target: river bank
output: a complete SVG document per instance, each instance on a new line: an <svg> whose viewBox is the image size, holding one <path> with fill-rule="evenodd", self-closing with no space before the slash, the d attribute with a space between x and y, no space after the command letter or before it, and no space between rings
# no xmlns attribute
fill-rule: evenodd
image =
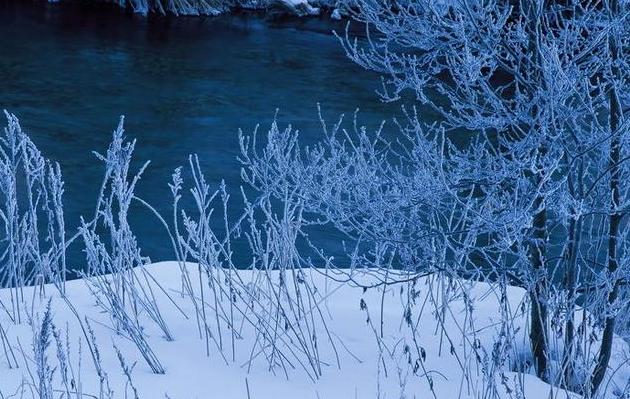
<svg viewBox="0 0 630 399"><path fill-rule="evenodd" d="M126 0L120 1L92 0L88 1L66 0L46 1L32 1L30 4L51 9L62 7L106 14L113 12L117 12L144 18L169 17L208 17L224 15L232 15L255 14L275 20L324 19L339 21L343 19L347 20L348 14L344 7L345 1L341 0L203 0L192 2L181 0L174 1L152 0ZM0 3L10 3L14 0L4 0Z"/></svg>

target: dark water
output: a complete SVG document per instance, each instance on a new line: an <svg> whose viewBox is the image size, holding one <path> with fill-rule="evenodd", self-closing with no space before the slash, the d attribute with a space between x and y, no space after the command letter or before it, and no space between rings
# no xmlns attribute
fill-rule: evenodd
<svg viewBox="0 0 630 399"><path fill-rule="evenodd" d="M322 103L325 117L335 120L340 113L350 114L360 105L360 120L367 125L376 127L380 120L392 117L398 107L381 104L374 92L379 79L348 61L337 40L330 32L343 26L320 20L273 22L254 16L233 16L214 18L141 18L105 8L87 9L83 6L0 1L0 106L17 115L25 129L46 156L60 162L66 183L66 224L75 227L81 215L91 216L103 170L92 154L91 150L104 151L121 114L125 114L127 135L138 139L136 159L152 161L139 186L138 193L170 218L170 192L167 186L174 167L186 164L188 155L197 152L209 182L217 186L223 178L234 197L234 216L239 203L238 128L250 132L259 122L263 128L271 124L276 108L280 108L279 121L298 127L305 142L321 138L316 105ZM144 253L154 260L174 259L166 235L150 213L142 209L134 209L132 223ZM319 244L335 253L340 237L325 229L318 236ZM79 248L71 251L71 262L75 267L84 261Z"/></svg>

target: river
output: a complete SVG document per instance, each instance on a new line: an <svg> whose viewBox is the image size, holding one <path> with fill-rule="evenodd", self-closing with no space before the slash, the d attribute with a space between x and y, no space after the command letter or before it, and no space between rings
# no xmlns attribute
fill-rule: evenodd
<svg viewBox="0 0 630 399"><path fill-rule="evenodd" d="M240 212L238 145L238 128L250 133L258 123L264 132L271 122L277 109L281 125L291 124L299 129L302 143L317 141L322 134L317 116L317 103L321 103L325 118L336 120L341 113L351 114L360 106L360 122L375 128L381 120L391 118L399 106L383 104L374 92L380 82L375 74L362 69L349 61L331 30L343 30L345 24L321 18L277 20L254 14L191 18L145 17L128 14L111 7L39 2L4 1L0 1L0 107L18 115L24 128L45 156L60 163L66 184L65 211L69 235L74 233L81 215L92 216L103 170L91 151L105 151L119 117L125 114L127 136L137 139L136 166L146 160L152 161L136 192L164 214L170 216L172 199L167 185L174 167L187 164L188 154L197 153L208 181L216 188L223 178L232 196L232 218ZM141 207L132 211L131 222L144 253L154 261L174 258L167 236L150 213ZM318 243L332 253L339 252L340 237L332 230L324 229L317 233ZM80 248L70 248L70 268L80 268L85 262Z"/></svg>

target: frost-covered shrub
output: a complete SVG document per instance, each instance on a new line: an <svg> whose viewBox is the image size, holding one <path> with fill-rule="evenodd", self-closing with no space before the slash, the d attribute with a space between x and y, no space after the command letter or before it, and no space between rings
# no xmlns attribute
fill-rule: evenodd
<svg viewBox="0 0 630 399"><path fill-rule="evenodd" d="M451 309L460 309L456 302L466 298L468 287L456 284L455 277L500 280L497 296L508 281L513 281L519 276L514 265L510 273L501 273L501 267L522 248L506 251L509 246L505 241L492 242L483 236L491 226L501 226L504 241L520 236L527 219L523 209L535 191L518 198L508 196L486 197L472 191L465 177L476 171L488 180L488 188L502 193L504 178L509 172L507 165L493 165L482 144L460 151L441 130L421 129L415 124L400 130L395 140L387 140L382 127L373 134L355 124L353 132L344 130L340 121L332 127L323 122L323 139L318 144L307 147L300 146L295 131L290 127L283 130L273 123L265 140L256 135L241 137L244 180L261 192L278 200L289 201L301 208L302 234L308 233L309 223L324 224L343 232L347 238L351 269L364 268L379 278L381 289L398 282L407 294L403 296L404 320L413 337L405 352L416 373L432 387L433 383L427 375L422 346L415 340L421 328L416 319L424 310L436 313L436 328L453 342L458 342L461 334L473 341L476 334L472 307L462 306L470 321L461 331L450 331ZM475 377L475 358L485 358L486 370L496 370L506 357L481 353L483 347L472 345L464 348L465 354L451 344L451 353L462 357L462 372L469 378ZM435 274L435 288L427 292L442 292L441 296L418 299L414 285L417 277ZM506 308L501 313L504 317L504 343L514 337L513 317ZM317 240L310 243L320 256L314 264L326 265L330 256L317 247ZM494 373L489 371L485 377L489 393L496 389ZM490 258L494 263L482 265L483 257ZM515 212L505 211L512 206Z"/></svg>

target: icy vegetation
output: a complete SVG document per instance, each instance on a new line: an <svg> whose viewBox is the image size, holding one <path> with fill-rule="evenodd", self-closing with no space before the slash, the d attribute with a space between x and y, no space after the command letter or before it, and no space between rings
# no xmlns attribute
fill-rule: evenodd
<svg viewBox="0 0 630 399"><path fill-rule="evenodd" d="M628 156L627 93L629 88L628 3L616 0L547 2L543 1L456 1L449 6L420 1L395 6L383 1L358 0L354 17L365 23L372 39L363 47L346 35L341 40L348 54L356 63L383 74L382 98L394 102L406 91L414 94L423 109L430 109L442 117L440 124L425 125L415 110L409 110L407 121L398 121L403 138L390 143L361 132L356 140L332 135L320 158L308 156L292 159L286 171L296 171L295 163L313 170L318 187L333 187L322 201L306 191L307 209L326 214L338 226L358 238L377 237L373 258L383 262L391 253L399 256L404 267L415 268L420 264L466 276L508 282L525 288L530 300L529 334L534 368L539 378L593 396L603 385L613 351L614 331L627 329L627 276L630 257L627 220L629 180ZM277 179L297 182L307 177L277 175ZM316 171L334 169L335 175L318 176ZM556 365L550 354L562 348ZM315 187L301 182L298 187Z"/></svg>
<svg viewBox="0 0 630 399"><path fill-rule="evenodd" d="M630 160L625 94L629 90L628 4L610 0L590 2L503 1L438 3L419 1L397 4L376 0L358 0L352 16L368 26L369 40L363 48L347 34L339 38L352 60L383 75L383 99L394 101L409 92L416 96L418 108L406 109L404 117L371 133L354 118L352 130L343 129L343 117L332 125L321 118L322 140L307 147L300 143L297 131L274 122L266 133L240 134L241 179L246 187L235 200L225 185L208 183L194 154L185 167L176 168L168 185L173 201L172 215L160 215L147 199L134 194L148 165L131 169L135 142L126 139L122 118L106 151L94 155L103 165L103 180L93 215L85 215L74 232L64 223L62 170L40 153L11 113L0 144L3 234L0 276L0 398L179 398L215 396L223 398L519 398L630 398L629 327L630 228L627 220ZM153 213L155 226L167 230L174 261L152 264L145 258L127 218L134 202ZM344 235L349 265L340 269L339 260L324 252L308 232L323 225ZM86 257L79 279L69 281L65 253L71 244L81 246ZM247 264L234 264L235 242L247 242ZM427 108L440 116L440 122L426 124L421 115ZM243 211L235 221L227 217L232 206Z"/></svg>
<svg viewBox="0 0 630 399"><path fill-rule="evenodd" d="M346 0L108 0L123 9L129 9L136 13L144 15L152 14L182 16L214 16L240 9L261 10L273 10L277 13L283 13L300 17L319 15L321 6L333 10L340 14L340 8ZM65 0L48 0L52 3Z"/></svg>
<svg viewBox="0 0 630 399"><path fill-rule="evenodd" d="M242 136L243 180L258 189L259 196L250 200L243 197L243 216L230 224L225 215L230 202L224 184L212 189L204 178L195 155L189 159L190 182L184 182L181 168L174 171L170 187L173 198L172 222L157 215L157 223L170 232L175 262L147 265L127 221L128 206L135 200L151 209L149 203L133 195L145 167L132 173L130 163L135 143L126 141L121 121L105 154L96 156L104 163L104 179L92 220L83 221L78 233L66 240L64 229L51 240L48 224L57 225L56 218L34 219L39 209L46 210L50 192L62 186L60 173L50 175L55 184L19 189L21 179L36 173L24 159L30 151L6 158L27 169L17 169L9 190L33 198L33 206L20 207L22 200L13 203L20 225L32 223L30 234L6 235L5 256L18 247L23 251L2 269L5 289L0 290L0 336L2 343L0 393L3 397L44 398L202 397L212 392L224 398L324 397L329 398L366 397L504 398L579 397L562 387L565 341L558 327L566 316L560 288L551 290L553 315L548 332L549 385L537 377L529 340L531 299L526 289L510 286L508 275L481 282L483 269L463 279L454 264L442 257L442 264L426 263L435 250L445 256L444 241L428 236L426 247L408 245L407 250L423 249L398 257L386 235L398 234L396 242L407 240L409 221L438 220L418 209L427 207L416 194L415 203L401 195L411 189L435 199L429 176L402 175L423 169L394 167L379 135L372 136L364 131L346 132L324 125L326 139L312 150L300 151L292 128L282 130L274 123L258 149L256 135ZM353 266L340 270L323 253L319 260L302 259L297 243L307 239L308 224L323 222L322 216L350 235L356 226L375 226L352 247ZM591 307L574 305L580 347L572 359L573 370L582 380L592 372L601 341L601 325ZM630 372L626 342L614 335L603 387L586 397L626 397ZM80 280L64 281L62 267L50 267L48 262L17 262L56 252L34 244L40 241L66 242L55 248L63 255L65 245L84 245L87 265ZM9 115L3 144L36 151L13 115ZM244 236L250 243L251 264L233 265L231 240ZM224 231L211 230L211 217L225 218ZM180 209L182 195L193 196L193 209ZM403 187L384 188L394 175ZM342 219L332 208L348 204ZM61 189L54 211L61 214ZM358 249L367 242L377 243L368 250ZM302 183L298 188L290 182L299 176ZM411 211L396 215L398 207ZM462 218L452 211L451 220ZM403 261L405 268L392 266ZM40 157L42 166L51 164ZM414 234L432 236L429 231Z"/></svg>

